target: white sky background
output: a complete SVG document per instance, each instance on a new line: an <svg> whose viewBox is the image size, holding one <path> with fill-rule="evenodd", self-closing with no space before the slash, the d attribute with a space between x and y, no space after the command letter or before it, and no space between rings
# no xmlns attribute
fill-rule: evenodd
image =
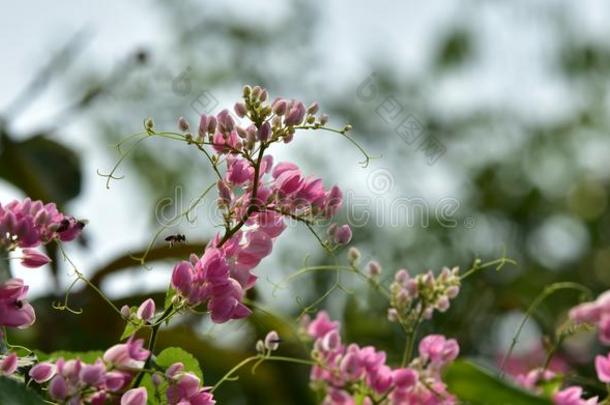
<svg viewBox="0 0 610 405"><path fill-rule="evenodd" d="M474 37L478 42L476 59L468 69L459 70L440 81L429 84L427 89L435 103L432 107L440 113L458 116L491 104L511 111L528 120L543 121L571 111L579 99L571 96L570 89L550 69L548 58L557 44L544 16L549 9L560 10L581 38L610 39L610 1L543 1L534 3L527 0L512 2L482 1L434 1L426 2L385 0L377 2L337 0L323 3L322 23L316 35L322 57L317 66L312 66L312 76L331 91L352 85L370 74L368 63L376 57L392 60L396 72L417 75L428 66L438 37L454 26L467 22L475 28ZM0 54L3 58L0 70L0 112L27 83L55 50L78 30L88 26L95 37L77 63L95 64L108 69L137 47L144 46L171 58L171 50L165 40L163 22L150 2L114 0L96 1L26 1L3 2L0 6ZM85 179L83 194L70 205L70 213L90 219L89 234L92 247L85 256L74 253L79 265L86 271L129 247L141 246L149 238L148 213L138 209L139 198L131 192L133 184L130 179L115 183L110 193L104 187L104 180L95 174L96 169L109 167L112 163L106 154L98 153L99 145L86 135L90 122L74 122L62 134L62 141L77 149L83 158ZM451 178L448 168L440 164L431 168L422 164L425 169L411 187L419 188L419 192L441 196L455 194L465 179ZM59 86L51 86L46 95L20 118L15 127L18 132L27 133L68 102ZM227 6L218 1L202 3L202 7L227 7L232 11L246 14L262 10L282 12L279 0L274 8L268 2L242 0ZM31 286L33 296L42 293L48 285L48 270L16 270ZM23 197L13 188L0 184L0 202ZM142 272L136 281L152 286L151 273ZM126 283L116 283L115 296L127 291ZM365 181L346 179L346 183L355 188Z"/></svg>

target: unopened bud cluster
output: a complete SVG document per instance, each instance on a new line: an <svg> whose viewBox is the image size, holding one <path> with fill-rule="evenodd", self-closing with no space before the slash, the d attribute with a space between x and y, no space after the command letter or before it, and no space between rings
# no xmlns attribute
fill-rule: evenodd
<svg viewBox="0 0 610 405"><path fill-rule="evenodd" d="M418 319L430 319L435 311L444 312L450 307L450 300L456 297L460 290L459 268L455 267L451 269L445 267L437 277L430 271L412 277L407 270L401 269L395 275L394 280L390 287L390 308L388 312L389 321L409 322Z"/></svg>

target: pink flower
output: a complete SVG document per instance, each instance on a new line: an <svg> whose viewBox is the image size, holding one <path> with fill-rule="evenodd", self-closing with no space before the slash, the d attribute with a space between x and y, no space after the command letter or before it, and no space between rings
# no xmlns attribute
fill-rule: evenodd
<svg viewBox="0 0 610 405"><path fill-rule="evenodd" d="M104 377L104 383L108 390L112 392L116 392L123 388L129 377L130 376L123 374L125 373L115 371L111 371L106 373Z"/></svg>
<svg viewBox="0 0 610 405"><path fill-rule="evenodd" d="M604 383L610 383L610 354L606 356L597 355L595 359L595 367L597 374L599 380Z"/></svg>
<svg viewBox="0 0 610 405"><path fill-rule="evenodd" d="M581 304L573 308L569 312L569 318L576 322L597 322L599 319L601 311L599 306L595 303L590 302Z"/></svg>
<svg viewBox="0 0 610 405"><path fill-rule="evenodd" d="M335 242L340 245L344 245L348 244L351 240L352 236L352 232L350 227L346 224L343 225L338 227L337 228L334 235Z"/></svg>
<svg viewBox="0 0 610 405"><path fill-rule="evenodd" d="M299 169L297 165L293 163L289 162L280 162L273 168L272 175L273 178L276 179L283 173L289 171L298 171Z"/></svg>
<svg viewBox="0 0 610 405"><path fill-rule="evenodd" d="M155 302L150 298L146 300L139 306L139 307L136 313L137 317L140 319L147 321L151 319L154 316L156 308L155 307Z"/></svg>
<svg viewBox="0 0 610 405"><path fill-rule="evenodd" d="M151 353L142 347L144 343L143 339L134 339L133 335L126 343L114 345L105 352L103 356L104 361L111 364L120 369L138 369L143 367L145 361Z"/></svg>
<svg viewBox="0 0 610 405"><path fill-rule="evenodd" d="M599 321L598 326L599 330L598 331L598 336L601 343L608 345L610 344L610 313L604 313Z"/></svg>
<svg viewBox="0 0 610 405"><path fill-rule="evenodd" d="M276 212L267 210L257 214L255 218L255 222L258 226L258 229L267 234L270 238L274 238L279 236L283 232L286 227L282 215Z"/></svg>
<svg viewBox="0 0 610 405"><path fill-rule="evenodd" d="M56 367L54 364L47 362L41 362L32 367L29 372L29 376L37 383L43 383L50 380L54 376L56 372Z"/></svg>
<svg viewBox="0 0 610 405"><path fill-rule="evenodd" d="M16 371L18 364L18 358L16 353L12 352L5 356L0 362L0 375L4 375L7 376L12 374Z"/></svg>
<svg viewBox="0 0 610 405"><path fill-rule="evenodd" d="M356 403L352 396L350 396L348 392L344 391L345 390L332 389L325 399L322 405L355 405Z"/></svg>
<svg viewBox="0 0 610 405"><path fill-rule="evenodd" d="M147 400L148 396L146 389L142 387L138 388L134 388L127 391L122 395L121 400L121 405L146 405Z"/></svg>
<svg viewBox="0 0 610 405"><path fill-rule="evenodd" d="M552 398L555 405L593 405L597 404L597 397L594 397L587 400L581 399L582 392L582 388L577 386L573 386L560 391L554 394Z"/></svg>
<svg viewBox="0 0 610 405"><path fill-rule="evenodd" d="M285 125L292 126L300 124L303 120L305 116L306 110L305 105L301 102L295 102L291 108L290 108L285 117L284 120Z"/></svg>
<svg viewBox="0 0 610 405"><path fill-rule="evenodd" d="M51 381L49 385L49 393L52 398L58 400L63 400L67 396L68 392L68 387L64 378L60 375L56 375Z"/></svg>
<svg viewBox="0 0 610 405"><path fill-rule="evenodd" d="M88 385L93 386L100 384L104 380L106 368L102 361L98 360L95 364L91 365L86 364L82 366L79 375L81 381Z"/></svg>
<svg viewBox="0 0 610 405"><path fill-rule="evenodd" d="M226 179L230 184L237 185L241 185L247 181L251 180L254 173L254 169L249 162L244 159L240 158L235 158L233 159L227 160L228 170L226 174Z"/></svg>
<svg viewBox="0 0 610 405"><path fill-rule="evenodd" d="M339 211L342 206L343 202L343 194L339 187L334 186L326 193L325 207L324 209L326 218L330 218L334 216Z"/></svg>
<svg viewBox="0 0 610 405"><path fill-rule="evenodd" d="M23 280L19 279L9 279L0 285L0 326L23 328L30 326L35 322L35 315L33 307L25 300L28 291L28 287L24 285Z"/></svg>
<svg viewBox="0 0 610 405"><path fill-rule="evenodd" d="M454 339L447 339L441 335L429 335L420 340L419 349L420 357L425 361L429 361L440 366L441 366L456 359L459 353L459 347L457 343Z"/></svg>
<svg viewBox="0 0 610 405"><path fill-rule="evenodd" d="M326 195L323 184L322 179L319 178L309 177L304 179L302 187L297 194L296 197L298 203L306 203L315 206L322 207L326 199Z"/></svg>
<svg viewBox="0 0 610 405"><path fill-rule="evenodd" d="M46 255L33 249L27 248L22 250L21 264L26 267L31 268L35 268L40 267L50 262L50 258Z"/></svg>
<svg viewBox="0 0 610 405"><path fill-rule="evenodd" d="M172 280L171 282L173 287L180 292L183 296L188 297L190 294L192 288L193 274L193 268L192 264L186 261L180 261L174 268L172 275Z"/></svg>
<svg viewBox="0 0 610 405"><path fill-rule="evenodd" d="M166 394L169 405L174 405L178 404L183 405L189 404L194 405L213 405L216 403L211 393L207 392L210 388L202 387L200 379L192 373L185 372L187 373L173 373L169 378L172 380Z"/></svg>
<svg viewBox="0 0 610 405"><path fill-rule="evenodd" d="M397 387L404 389L409 388L415 385L419 379L418 373L414 370L409 368L404 368L400 369L394 370L393 375L394 381Z"/></svg>
<svg viewBox="0 0 610 405"><path fill-rule="evenodd" d="M331 321L326 311L319 311L315 319L309 324L308 329L308 334L315 338L323 338L326 334L339 328L339 322L335 321Z"/></svg>
<svg viewBox="0 0 610 405"><path fill-rule="evenodd" d="M300 190L303 185L304 180L299 169L294 169L290 170L284 170L275 178L274 188L280 192L283 196L290 195L296 193Z"/></svg>

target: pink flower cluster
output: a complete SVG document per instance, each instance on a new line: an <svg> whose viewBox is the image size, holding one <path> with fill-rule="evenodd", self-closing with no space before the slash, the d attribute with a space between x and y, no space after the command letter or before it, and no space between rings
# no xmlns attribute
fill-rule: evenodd
<svg viewBox="0 0 610 405"><path fill-rule="evenodd" d="M598 335L600 342L606 345L610 345L610 291L607 291L598 296L598 297L595 301L583 303L571 309L569 313L569 318L576 323L590 323L596 325L598 328Z"/></svg>
<svg viewBox="0 0 610 405"><path fill-rule="evenodd" d="M456 359L459 353L459 347L456 341L440 335L430 335L422 339L419 346L419 357L415 359L406 367L393 369L386 365L386 356L384 352L378 351L372 346L360 347L356 344L344 345L339 334L339 323L330 320L326 312L322 311L307 326L307 332L315 341L312 356L317 365L312 367L311 375L312 387L326 391L325 404L339 404L352 405L356 403L354 397L355 393L367 393L362 404L428 404L432 405L456 404L455 398L447 392L445 384L441 380L440 372L444 366Z"/></svg>
<svg viewBox="0 0 610 405"><path fill-rule="evenodd" d="M310 221L332 218L342 206L343 196L341 190L335 185L326 191L322 179L303 175L297 165L287 162L281 162L273 166L273 159L271 155L262 156L258 174L259 185L254 186L255 168L250 161L242 157L232 156L227 157L227 171L222 182L220 180L218 186L220 196L219 204L237 218L246 218L249 213L270 211L277 212ZM270 181L265 182L268 174L272 175ZM256 197L252 196L256 188Z"/></svg>
<svg viewBox="0 0 610 405"><path fill-rule="evenodd" d="M214 405L216 402L213 396L209 391L211 387L202 387L200 379L195 374L184 371L184 365L181 363L175 363L166 370L165 375L170 384L166 394L169 405Z"/></svg>
<svg viewBox="0 0 610 405"><path fill-rule="evenodd" d="M52 399L62 404L78 405L85 404L102 405L116 400L122 396L121 404L142 405L146 404L146 391L142 394L143 389L126 391L137 372L142 369L150 352L143 348L143 340L131 337L126 343L116 345L108 349L104 354L102 359L97 359L94 364L87 364L77 359L65 360L60 358L54 362L40 362L30 370L29 375L38 384L48 383L48 393Z"/></svg>
<svg viewBox="0 0 610 405"><path fill-rule="evenodd" d="M54 203L44 204L40 201L36 201L26 198L23 202L13 201L3 207L0 203L0 243L10 249L16 247L24 248L35 247L41 244L45 244L55 239L63 241L71 241L79 235L84 226L83 222L67 216L60 212Z"/></svg>
<svg viewBox="0 0 610 405"><path fill-rule="evenodd" d="M192 255L189 261L182 261L175 266L172 275L172 285L181 300L191 306L206 305L213 321L219 323L248 316L251 312L242 302L245 291L253 287L258 278L251 272L272 250L274 241L286 228L284 216L312 225L315 221L332 219L343 204L343 194L337 186L325 189L322 179L304 175L297 165L285 161L274 165L272 156L263 154L270 143L291 140L296 127L302 124L319 127L325 123L325 117L316 118L317 103L307 108L301 102L279 99L270 104L266 90L259 87L250 88L246 86L244 90L244 101L236 104L234 109L238 120L247 118L250 124L239 123L227 109L214 116L201 116L197 137L193 140L188 122L180 118L178 125L188 139L201 147L212 145L213 162L226 161L226 170L217 184L219 207L224 211L225 231L223 235L218 234L207 247L202 257ZM339 227L334 225L330 227L331 244L347 244L351 237L351 229L346 225Z"/></svg>

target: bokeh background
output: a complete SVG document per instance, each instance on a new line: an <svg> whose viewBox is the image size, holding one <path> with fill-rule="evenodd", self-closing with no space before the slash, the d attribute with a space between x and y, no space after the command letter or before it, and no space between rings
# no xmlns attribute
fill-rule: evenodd
<svg viewBox="0 0 610 405"><path fill-rule="evenodd" d="M202 246L217 230L214 202L209 198L197 208L194 225L178 215L214 180L210 169L193 150L160 138L143 142L117 170L125 178L109 183L97 173L108 173L120 157L113 145L142 128L142 120L152 116L158 128L174 129L179 115L197 123L197 115L232 106L245 83L264 85L272 94L319 102L335 127L352 123L352 136L377 158L363 169L359 151L339 136L328 133L303 133L290 145L272 150L277 159L292 158L305 170L343 187L348 197L342 219L354 224L354 246L382 263L386 280L401 266L415 272L457 265L466 270L477 256L487 261L506 255L519 263L496 272L492 269L471 278L449 312L423 327L458 338L464 354L494 365L506 350L524 311L545 286L557 281L577 281L600 293L610 285L610 140L609 133L610 3L603 1L448 1L440 2L346 1L111 1L99 2L11 2L0 5L0 201L28 196L58 203L67 212L90 221L79 244L65 247L76 265L119 305L136 304L152 294L160 305L174 262ZM335 275L310 273L285 283L285 279L304 265L330 262L306 228L293 224L258 269L255 315L244 321L214 326L202 316L183 316L161 331L159 347L177 343L197 355L210 385L253 350L255 341L274 327L285 337L282 354L303 357L309 349L294 337L294 319L333 286ZM81 316L51 308L74 277L71 268L53 251L54 265L38 270L21 269L14 261L13 273L29 282L38 318L34 328L10 334L11 341L45 350L102 350L117 341L123 324L92 291L79 284L70 297L71 306L85 310ZM384 304L360 282L347 276L329 298L314 306L344 321L344 332L352 342L377 345L397 361L403 348L400 330L386 321ZM296 366L264 363L254 376L246 370L216 393L220 404L315 404L307 385L309 370ZM568 291L551 296L533 315L514 352L539 366L536 353L580 296ZM575 370L591 362L592 335L582 334L566 343L557 355ZM164 243L155 243L145 267L130 258L145 250L160 227L172 225L160 234L185 233L188 244L171 249Z"/></svg>

